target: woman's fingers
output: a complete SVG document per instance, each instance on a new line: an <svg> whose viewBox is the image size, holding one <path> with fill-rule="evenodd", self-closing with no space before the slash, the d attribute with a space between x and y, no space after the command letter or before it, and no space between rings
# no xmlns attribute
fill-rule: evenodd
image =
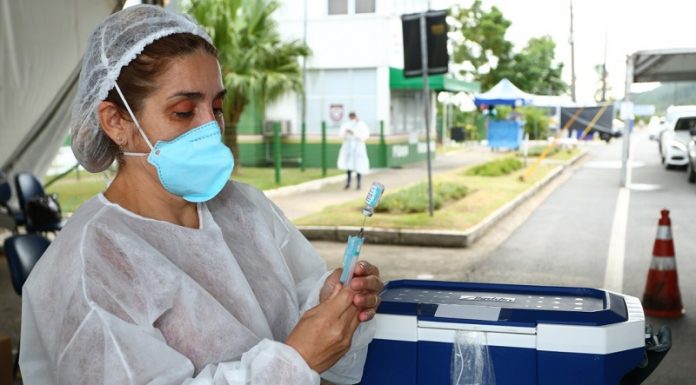
<svg viewBox="0 0 696 385"><path fill-rule="evenodd" d="M333 296L322 304L329 308L326 310L337 316L341 316L344 313L352 308L354 308L353 303L353 298L355 294L351 289L346 287L344 289L340 284L336 285L338 292L331 295Z"/></svg>
<svg viewBox="0 0 696 385"><path fill-rule="evenodd" d="M376 308L380 305L381 300L380 296L375 294L356 294L353 298L353 304L361 310L365 310L371 308Z"/></svg>
<svg viewBox="0 0 696 385"><path fill-rule="evenodd" d="M367 261L363 260L358 262L354 272L354 276L365 276L372 275L379 276L379 269L377 266L373 265Z"/></svg>
<svg viewBox="0 0 696 385"><path fill-rule="evenodd" d="M379 293L383 290L384 285L379 276L373 275L369 275L367 276L355 277L351 280L350 284L350 288L356 292L360 293L365 292Z"/></svg>
<svg viewBox="0 0 696 385"><path fill-rule="evenodd" d="M363 311L360 313L358 319L359 317L360 322L365 322L370 320L375 317L376 311L377 310L371 309L369 310Z"/></svg>

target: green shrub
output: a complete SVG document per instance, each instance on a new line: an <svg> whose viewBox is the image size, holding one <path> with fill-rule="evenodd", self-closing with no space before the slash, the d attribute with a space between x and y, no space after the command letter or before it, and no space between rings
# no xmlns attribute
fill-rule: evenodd
<svg viewBox="0 0 696 385"><path fill-rule="evenodd" d="M548 147L545 145L536 145L538 146L533 146L528 149L527 155L531 157L537 157L541 155L545 150ZM546 157L550 157L554 155L560 151L560 146L553 146L547 153ZM522 152L520 151L520 155L522 155Z"/></svg>
<svg viewBox="0 0 696 385"><path fill-rule="evenodd" d="M415 213L426 212L428 209L428 184L424 182L391 194L385 195L376 210L378 212L401 213ZM468 192L468 188L460 184L448 182L433 184L433 207L435 210L439 209L446 203L460 199L466 196Z"/></svg>
<svg viewBox="0 0 696 385"><path fill-rule="evenodd" d="M518 159L514 157L508 157L506 158L498 159L475 166L467 170L466 175L485 176L500 176L509 174L522 168L522 162Z"/></svg>

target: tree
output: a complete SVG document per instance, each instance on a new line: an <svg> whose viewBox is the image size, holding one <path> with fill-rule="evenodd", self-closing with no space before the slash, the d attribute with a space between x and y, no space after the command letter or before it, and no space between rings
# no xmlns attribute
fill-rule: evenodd
<svg viewBox="0 0 696 385"><path fill-rule="evenodd" d="M277 0L194 0L188 11L208 32L218 50L224 85L227 91L224 108L225 128L224 139L238 161L237 125L243 111L252 98L256 98L263 112L266 104L275 100L288 91L303 93L302 72L298 58L309 56L310 49L300 40L282 41L276 21L270 16L281 6Z"/></svg>
<svg viewBox="0 0 696 385"><path fill-rule="evenodd" d="M488 11L482 9L481 0L477 0L468 8L453 8L450 13L455 21L451 38L454 43L453 56L454 62L462 64L463 68L460 74L481 82L482 89L488 89L496 84L500 77L495 76L496 71L504 70L512 64L512 43L505 39L506 32L511 22L504 17L499 9L494 6Z"/></svg>
<svg viewBox="0 0 696 385"><path fill-rule="evenodd" d="M555 44L551 37L547 35L540 37L530 39L524 49L520 52L514 55L512 65L508 68L496 72L496 75L500 78L506 77L521 89L527 92L535 94L546 94L555 95L566 91L568 86L561 78L563 63L553 63L555 56Z"/></svg>
<svg viewBox="0 0 696 385"><path fill-rule="evenodd" d="M483 90L490 89L502 79L507 78L524 91L532 93L547 94L558 94L567 90L567 84L561 80L563 64L554 64L555 44L549 35L530 39L526 47L517 54L513 54L513 45L504 37L512 22L506 19L500 10L494 6L488 11L482 9L481 0L475 0L469 8L452 8L450 14L454 20L450 37L453 43L453 61L463 67L459 74L479 81Z"/></svg>
<svg viewBox="0 0 696 385"><path fill-rule="evenodd" d="M593 67L599 79L597 89L595 92L595 101L598 103L604 103L607 99L608 94L611 92L611 88L608 83L608 73L606 69L606 63L602 64L598 64Z"/></svg>

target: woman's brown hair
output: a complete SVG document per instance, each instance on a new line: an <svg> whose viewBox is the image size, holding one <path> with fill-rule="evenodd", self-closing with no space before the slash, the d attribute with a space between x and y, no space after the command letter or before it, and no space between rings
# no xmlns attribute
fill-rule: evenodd
<svg viewBox="0 0 696 385"><path fill-rule="evenodd" d="M206 52L217 57L217 49L200 36L186 33L178 33L163 37L146 46L137 57L121 70L117 83L134 114L141 110L144 101L154 90L156 86L156 79L165 71L173 59L193 53L197 50L202 49ZM114 87L109 92L105 100L116 104L121 110L125 117L129 118L124 104Z"/></svg>

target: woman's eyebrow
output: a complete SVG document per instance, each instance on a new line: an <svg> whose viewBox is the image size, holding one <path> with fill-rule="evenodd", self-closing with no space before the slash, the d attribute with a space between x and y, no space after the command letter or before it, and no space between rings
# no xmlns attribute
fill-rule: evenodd
<svg viewBox="0 0 696 385"><path fill-rule="evenodd" d="M190 91L180 91L167 98L172 99L176 98L183 97L188 99L199 100L204 98L204 94L200 92ZM222 89L215 97L215 99L222 98L226 95L227 91L226 89Z"/></svg>
<svg viewBox="0 0 696 385"><path fill-rule="evenodd" d="M204 95L200 92L184 91L180 91L168 97L168 99L172 99L182 97L195 100L203 99Z"/></svg>

